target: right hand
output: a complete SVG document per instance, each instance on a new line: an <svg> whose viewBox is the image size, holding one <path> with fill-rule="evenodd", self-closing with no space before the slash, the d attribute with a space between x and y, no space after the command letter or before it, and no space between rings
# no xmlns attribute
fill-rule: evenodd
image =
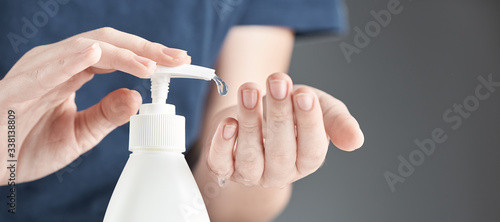
<svg viewBox="0 0 500 222"><path fill-rule="evenodd" d="M17 62L0 82L0 153L0 162L4 163L0 169L0 185L6 185L10 173L6 168L9 157L7 152L8 110L15 111L15 159L17 159L16 184L41 178L62 168L96 145L113 129L128 122L130 116L137 112L142 100L138 92L126 89L119 89L109 94L97 104L85 110L78 112L74 99L76 91L85 83L92 79L94 74L108 73L118 70L140 77L148 77L153 73L157 63L167 66L175 66L190 63L191 59L185 51L166 47L160 44L150 42L142 38L110 28L102 28L74 36L54 44L39 46L29 51Z"/></svg>

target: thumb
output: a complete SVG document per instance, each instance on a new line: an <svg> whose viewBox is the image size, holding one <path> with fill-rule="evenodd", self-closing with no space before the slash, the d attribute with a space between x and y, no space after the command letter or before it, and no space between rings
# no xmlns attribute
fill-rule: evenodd
<svg viewBox="0 0 500 222"><path fill-rule="evenodd" d="M142 101L140 94L136 91L122 88L114 91L109 94L98 103L91 107L83 111L78 112L75 122L75 134L77 143L81 149L81 154L96 146L105 136L117 127L128 122L131 116L137 112Z"/></svg>
<svg viewBox="0 0 500 222"><path fill-rule="evenodd" d="M323 113L323 118L326 132L335 146L345 151L352 151L362 146L364 142L364 136L357 121L349 112L345 104L341 101L321 90L312 87L308 87L311 89L317 94ZM303 85L296 85L295 88L306 87Z"/></svg>

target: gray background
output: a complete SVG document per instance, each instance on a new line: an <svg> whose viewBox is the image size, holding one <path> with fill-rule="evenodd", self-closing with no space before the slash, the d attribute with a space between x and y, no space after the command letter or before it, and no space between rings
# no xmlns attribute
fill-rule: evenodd
<svg viewBox="0 0 500 222"><path fill-rule="evenodd" d="M462 103L467 96L471 96L479 82L477 78L493 73L493 81L500 81L500 1L459 0L419 1L400 0L404 10L399 15L393 15L391 23L381 31L361 53L352 55L352 63L347 63L339 47L342 41L353 45L354 32L339 39L303 39L297 42L290 72L295 82L309 84L325 90L345 102L353 115L357 118L365 134L365 144L361 149L350 153L341 151L331 145L325 165L314 174L295 183L295 188L291 203L276 221L494 221L500 221L500 164L498 160L500 155L500 87L487 99L480 102L479 108L470 115L457 130L452 130L442 117L444 112L456 103ZM432 130L438 127L442 128L449 138L437 148L404 182L395 185L396 190L392 193L383 175L385 171L397 172L399 154L406 159L412 151L418 149L413 140L430 138ZM356 26L364 29L365 23L374 20L369 11L387 9L387 0L347 1L351 29Z"/></svg>

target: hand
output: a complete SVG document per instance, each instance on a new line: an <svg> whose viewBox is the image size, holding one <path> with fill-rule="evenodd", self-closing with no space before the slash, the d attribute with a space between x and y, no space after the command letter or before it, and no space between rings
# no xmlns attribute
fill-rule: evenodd
<svg viewBox="0 0 500 222"><path fill-rule="evenodd" d="M138 92L125 89L119 89L109 94L98 103L86 110L78 112L74 101L75 91L92 78L95 73L106 73L118 70L140 77L147 77L153 73L156 66L155 61L167 66L176 66L190 62L190 58L185 51L166 47L157 43L153 43L139 37L109 28L103 28L77 35L57 43L36 47L25 54L12 68L0 82L0 132L1 138L0 147L7 147L7 111L14 110L16 118L16 145L15 155L18 161L16 182L23 182L37 179L59 170L96 145L112 130L128 121L130 116L136 113L142 101ZM3 166L0 171L0 184L6 184L9 172ZM7 163L7 152L0 152L0 162Z"/></svg>
<svg viewBox="0 0 500 222"><path fill-rule="evenodd" d="M288 75L281 73L275 73L268 78L267 85L268 94L262 102L261 91L258 85L251 83L247 83L241 86L238 93L238 105L221 111L216 119L223 119L217 127L210 142L208 142L206 155L208 167L218 177L221 187L229 180L249 186L275 187L282 188L316 171L324 163L330 139L339 148L346 151L351 151L358 148L363 144L364 138L357 122L342 102L320 90L305 86L293 86L292 81Z"/></svg>

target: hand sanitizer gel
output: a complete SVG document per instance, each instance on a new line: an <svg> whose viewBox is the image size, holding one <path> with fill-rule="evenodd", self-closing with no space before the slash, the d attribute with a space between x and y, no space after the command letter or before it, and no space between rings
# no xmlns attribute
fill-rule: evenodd
<svg viewBox="0 0 500 222"><path fill-rule="evenodd" d="M209 222L209 217L203 199L192 174L182 153L185 149L185 120L183 116L176 115L174 105L166 104L170 78L191 78L209 80L214 80L218 86L219 94L223 95L227 94L227 87L223 81L215 75L215 70L193 65L184 65L176 67L164 67L158 66L155 72L151 77L152 85L151 84L152 104L142 104L138 115L132 116L130 120L130 131L129 150L132 151L113 193L104 218L104 222L140 222L144 221L159 222Z"/></svg>

